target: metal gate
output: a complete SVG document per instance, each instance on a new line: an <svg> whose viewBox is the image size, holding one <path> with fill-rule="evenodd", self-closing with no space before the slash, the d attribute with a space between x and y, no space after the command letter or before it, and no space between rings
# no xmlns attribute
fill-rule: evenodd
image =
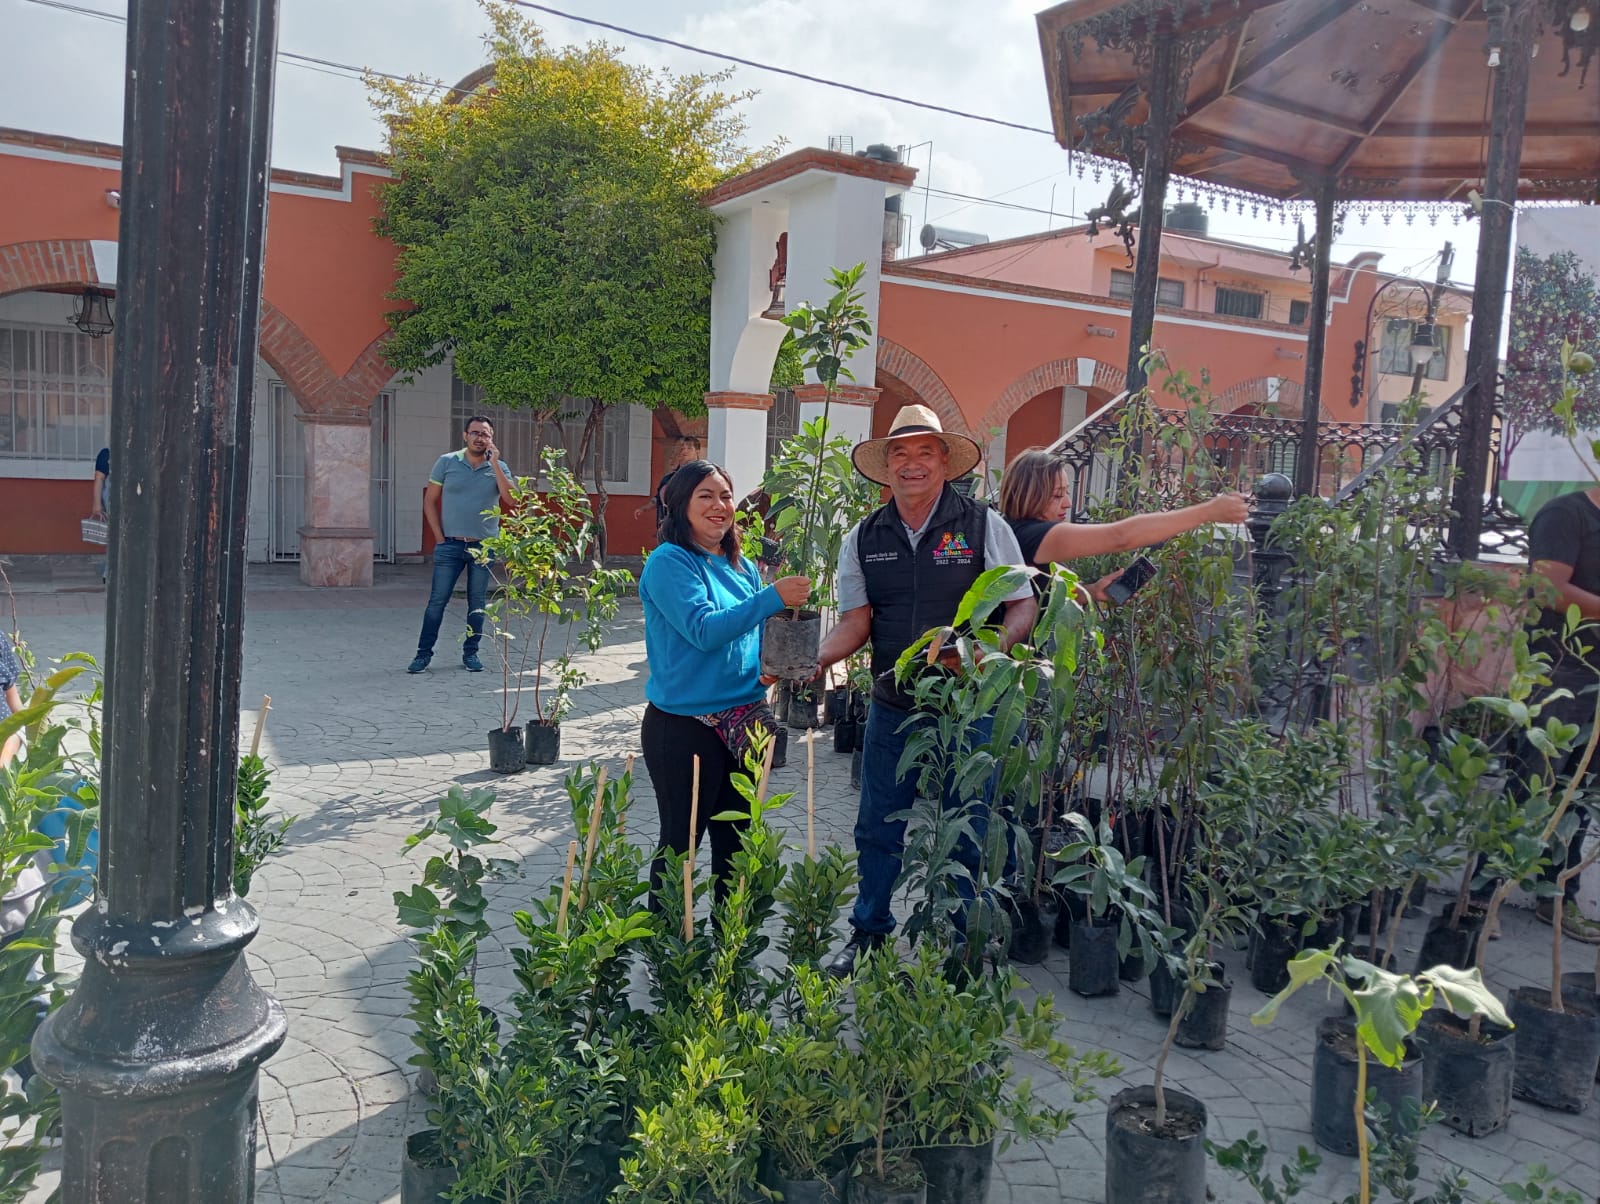
<svg viewBox="0 0 1600 1204"><path fill-rule="evenodd" d="M298 561L300 553L299 529L304 523L304 438L302 424L296 419L297 405L293 395L283 382L275 380L269 383L269 400L271 415L270 523L268 557L272 561Z"/></svg>
<svg viewBox="0 0 1600 1204"><path fill-rule="evenodd" d="M269 382L269 402L271 413L271 451L269 559L273 561L297 561L300 557L299 530L305 521L305 454L303 425L297 418L298 407L293 395L282 381ZM370 522L374 532L374 559L386 563L394 559L394 523L392 394L385 392L375 397L371 412L370 475Z"/></svg>
<svg viewBox="0 0 1600 1204"><path fill-rule="evenodd" d="M389 563L394 559L394 520L392 413L392 393L382 392L374 399L371 415L370 467L371 475L370 506L370 523L374 533L374 561Z"/></svg>

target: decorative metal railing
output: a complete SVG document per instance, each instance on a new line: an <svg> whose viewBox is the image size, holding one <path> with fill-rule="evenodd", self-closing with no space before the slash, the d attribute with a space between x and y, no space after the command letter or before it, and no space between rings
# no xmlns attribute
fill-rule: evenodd
<svg viewBox="0 0 1600 1204"><path fill-rule="evenodd" d="M1462 408L1469 388L1463 387L1411 428L1395 423L1324 422L1319 424L1317 492L1337 504L1355 496L1380 471L1397 463L1407 463L1436 482L1442 497L1447 497L1456 475ZM1216 415L1206 425L1202 440L1191 450L1163 446L1168 470L1181 475L1194 457L1204 455L1212 476L1221 485L1249 492L1263 475L1276 472L1294 478L1303 431L1301 419L1237 414ZM1088 521L1095 504L1113 495L1130 452L1124 426L1130 395L1123 392L1049 447L1069 470L1073 521ZM1519 554L1527 550L1522 520L1501 501L1496 480L1487 483L1481 554ZM1151 414L1154 423L1176 428L1190 421L1184 411L1160 409ZM1491 437L1490 464L1498 464L1501 429L1497 419ZM1418 532L1442 550L1448 541L1446 530Z"/></svg>

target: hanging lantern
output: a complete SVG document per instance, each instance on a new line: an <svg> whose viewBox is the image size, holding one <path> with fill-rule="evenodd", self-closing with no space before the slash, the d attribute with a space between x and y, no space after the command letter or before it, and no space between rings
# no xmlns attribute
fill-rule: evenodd
<svg viewBox="0 0 1600 1204"><path fill-rule="evenodd" d="M80 297L70 322L81 332L93 338L99 338L109 334L114 330L114 321L110 305L111 295L103 290L87 288Z"/></svg>

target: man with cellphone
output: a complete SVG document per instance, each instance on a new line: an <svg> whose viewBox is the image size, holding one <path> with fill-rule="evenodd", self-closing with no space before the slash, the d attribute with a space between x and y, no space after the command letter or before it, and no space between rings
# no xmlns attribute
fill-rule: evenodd
<svg viewBox="0 0 1600 1204"><path fill-rule="evenodd" d="M837 579L839 621L820 643L818 675L870 643L874 683L863 747L860 805L854 832L860 881L847 944L828 966L833 976L849 976L859 955L886 944L895 925L889 902L901 867L906 822L889 818L914 806L917 790L916 774L898 775L899 760L916 726L912 696L895 681L894 668L900 654L929 629L952 624L963 595L985 570L1024 563L1014 533L997 513L950 486L980 462L980 448L968 437L943 432L938 416L925 406L909 405L899 410L886 437L862 441L851 453L855 468L871 481L889 488L892 498L845 535ZM1032 585L1025 582L1003 602L1006 645L1028 636L1038 612ZM974 747L990 737L993 716L971 718L967 734ZM979 866L979 845L964 841L955 855L975 876ZM986 797L972 821L981 845L989 802ZM959 803L947 786L946 807Z"/></svg>
<svg viewBox="0 0 1600 1204"><path fill-rule="evenodd" d="M417 652L407 671L415 675L428 669L447 607L463 570L467 573L468 630L462 645L463 667L470 672L483 671L479 653L489 581L489 566L474 557L478 543L498 532L498 507L511 504L512 488L508 466L500 459L492 420L476 414L466 421L463 448L440 456L432 470L424 495L424 517L435 540L430 598L424 616Z"/></svg>

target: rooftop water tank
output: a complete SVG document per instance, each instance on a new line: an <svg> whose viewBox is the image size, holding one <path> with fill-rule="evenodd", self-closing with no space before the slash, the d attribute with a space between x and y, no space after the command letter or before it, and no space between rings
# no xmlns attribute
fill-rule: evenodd
<svg viewBox="0 0 1600 1204"><path fill-rule="evenodd" d="M1165 213L1164 228L1176 233L1196 234L1202 237L1207 236L1208 226L1208 213L1202 205L1196 202L1180 202Z"/></svg>

